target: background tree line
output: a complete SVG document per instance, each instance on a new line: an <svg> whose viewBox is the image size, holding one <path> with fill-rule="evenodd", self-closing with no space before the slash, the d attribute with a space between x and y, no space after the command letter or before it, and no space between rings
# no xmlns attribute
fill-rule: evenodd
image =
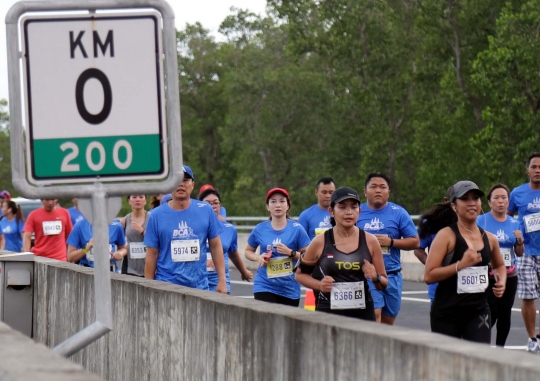
<svg viewBox="0 0 540 381"><path fill-rule="evenodd" d="M391 177L391 199L416 214L441 200L448 186L461 179L471 179L484 189L499 181L513 187L526 181L524 160L531 152L540 150L537 114L540 106L540 0L515 1L483 0L268 0L268 15L265 19L236 8L223 22L220 31L226 39L218 42L201 24L189 25L177 33L184 162L194 169L198 187L207 182L219 188L229 215L260 215L265 213L264 198L267 190L275 186L286 187L292 195L294 216L314 202L313 190L318 177L332 176L338 184L363 189L365 176L372 171L383 171ZM10 189L6 167L9 160L5 110L0 104L0 145L2 188Z"/></svg>

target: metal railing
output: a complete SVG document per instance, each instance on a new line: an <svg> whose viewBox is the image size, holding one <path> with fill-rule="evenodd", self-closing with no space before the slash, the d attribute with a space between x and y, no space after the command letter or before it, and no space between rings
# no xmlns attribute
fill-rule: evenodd
<svg viewBox="0 0 540 381"><path fill-rule="evenodd" d="M268 220L270 218L267 216L226 216L227 222L228 222L234 225L239 232L243 232L248 233L254 229L256 225L260 223ZM417 226L421 215L411 215L411 217ZM298 220L298 216L297 215L291 218L296 221Z"/></svg>

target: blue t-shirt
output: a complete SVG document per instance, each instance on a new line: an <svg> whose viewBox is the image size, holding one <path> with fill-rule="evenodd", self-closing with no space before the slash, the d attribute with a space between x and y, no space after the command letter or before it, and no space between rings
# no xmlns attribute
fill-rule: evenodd
<svg viewBox="0 0 540 381"><path fill-rule="evenodd" d="M144 240L145 245L159 250L159 253L155 275L155 279L184 286L206 290L208 289L208 284L206 262L207 258L206 241L218 237L222 232L222 227L211 207L208 203L192 199L189 206L186 210L174 210L166 203L152 210L148 223ZM176 262L172 260L171 241L188 241L197 239L199 248L199 259L194 261ZM186 248L191 242L185 242Z"/></svg>
<svg viewBox="0 0 540 381"><path fill-rule="evenodd" d="M89 241L93 238L93 230L91 225L88 220L84 219L75 224L67 240L67 244L78 249L84 248ZM109 238L110 252L115 252L118 246L122 246L126 244L126 240L123 227L118 221L114 221L108 226L109 234ZM87 259L86 255L80 259L79 264L94 267L94 261ZM111 260L110 263L116 266L115 272L120 273L121 271L121 261Z"/></svg>
<svg viewBox="0 0 540 381"><path fill-rule="evenodd" d="M248 239L248 244L255 249L260 248L259 254L265 254L271 250L272 254L271 258L287 258L287 256L278 254L276 246L278 243L282 243L292 250L299 250L310 245L310 239L302 226L298 223L289 219L285 228L281 230L273 230L270 220L258 224L251 233ZM259 268L255 277L254 282L253 292L268 292L292 299L300 299L300 286L294 278L294 273L288 276L276 278L268 278L267 271L267 265Z"/></svg>
<svg viewBox="0 0 540 381"><path fill-rule="evenodd" d="M421 239L420 238L420 242L419 247L424 250L429 249L436 235L437 234L433 234L425 238ZM432 300L434 299L436 290L438 285L438 281L437 283L433 283L428 285L428 297Z"/></svg>
<svg viewBox="0 0 540 381"><path fill-rule="evenodd" d="M370 209L367 203L362 204L357 226L367 232L374 234L385 234L394 239L408 238L416 236L418 234L415 226L407 211L400 206L389 201L384 208L378 210ZM386 271L398 271L401 267L400 249L392 247L390 248L383 248L383 255Z"/></svg>
<svg viewBox="0 0 540 381"><path fill-rule="evenodd" d="M540 255L540 231L536 231L531 233L526 233L525 230L523 218L527 215L540 212L540 190L532 190L528 182L515 188L510 194L509 211L514 212L518 211L518 217L520 222L523 235L523 239L525 246L525 253L534 256Z"/></svg>
<svg viewBox="0 0 540 381"><path fill-rule="evenodd" d="M5 217L0 220L0 234L4 235L5 245L5 250L17 252L21 252L22 248L22 234L24 227L24 222L15 218L11 221L8 221L7 217Z"/></svg>
<svg viewBox="0 0 540 381"><path fill-rule="evenodd" d="M331 216L328 209L321 209L317 203L302 212L299 217L298 221L302 226L308 235L311 240L313 240L315 236L322 234L326 230L332 228L330 221Z"/></svg>
<svg viewBox="0 0 540 381"><path fill-rule="evenodd" d="M232 224L217 220L222 227L223 231L220 235L221 242L223 249L225 264L226 275L227 285L227 291L230 292L229 258L229 254L231 254L238 250L238 236L237 232L235 228ZM219 280L217 273L214 269L208 269L208 274L209 290L215 291ZM209 249L207 245L207 252L209 252ZM207 258L210 259L210 256Z"/></svg>
<svg viewBox="0 0 540 381"><path fill-rule="evenodd" d="M70 216L73 226L78 222L81 220L85 219L84 215L78 210L74 207L72 207L67 209L70 215Z"/></svg>
<svg viewBox="0 0 540 381"><path fill-rule="evenodd" d="M477 219L477 225L483 229L494 234L497 238L501 249L510 249L512 263L517 263L514 251L514 245L516 244L517 240L513 232L516 230L520 230L520 222L513 217L507 215L506 221L502 222L496 221L491 212L480 215Z"/></svg>

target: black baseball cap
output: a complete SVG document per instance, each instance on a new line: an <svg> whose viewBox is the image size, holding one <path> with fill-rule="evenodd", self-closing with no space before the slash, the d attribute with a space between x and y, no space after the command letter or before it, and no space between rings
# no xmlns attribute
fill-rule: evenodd
<svg viewBox="0 0 540 381"><path fill-rule="evenodd" d="M358 203L362 203L361 202L359 195L357 191L349 187L340 187L333 192L331 198L331 204L339 203L340 202L347 199L352 199L358 201Z"/></svg>
<svg viewBox="0 0 540 381"><path fill-rule="evenodd" d="M450 201L453 202L458 198L464 196L467 192L471 191L475 191L480 197L484 196L484 192L481 190L479 188L474 182L465 180L466 181L460 181L455 184L454 183L452 194Z"/></svg>

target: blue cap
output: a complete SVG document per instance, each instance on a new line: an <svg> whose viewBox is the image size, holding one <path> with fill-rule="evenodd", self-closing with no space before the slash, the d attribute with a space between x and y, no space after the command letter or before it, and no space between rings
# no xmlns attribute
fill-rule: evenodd
<svg viewBox="0 0 540 381"><path fill-rule="evenodd" d="M186 174L193 180L195 180L194 177L192 169L188 166L187 165L183 165L183 169L185 174Z"/></svg>

